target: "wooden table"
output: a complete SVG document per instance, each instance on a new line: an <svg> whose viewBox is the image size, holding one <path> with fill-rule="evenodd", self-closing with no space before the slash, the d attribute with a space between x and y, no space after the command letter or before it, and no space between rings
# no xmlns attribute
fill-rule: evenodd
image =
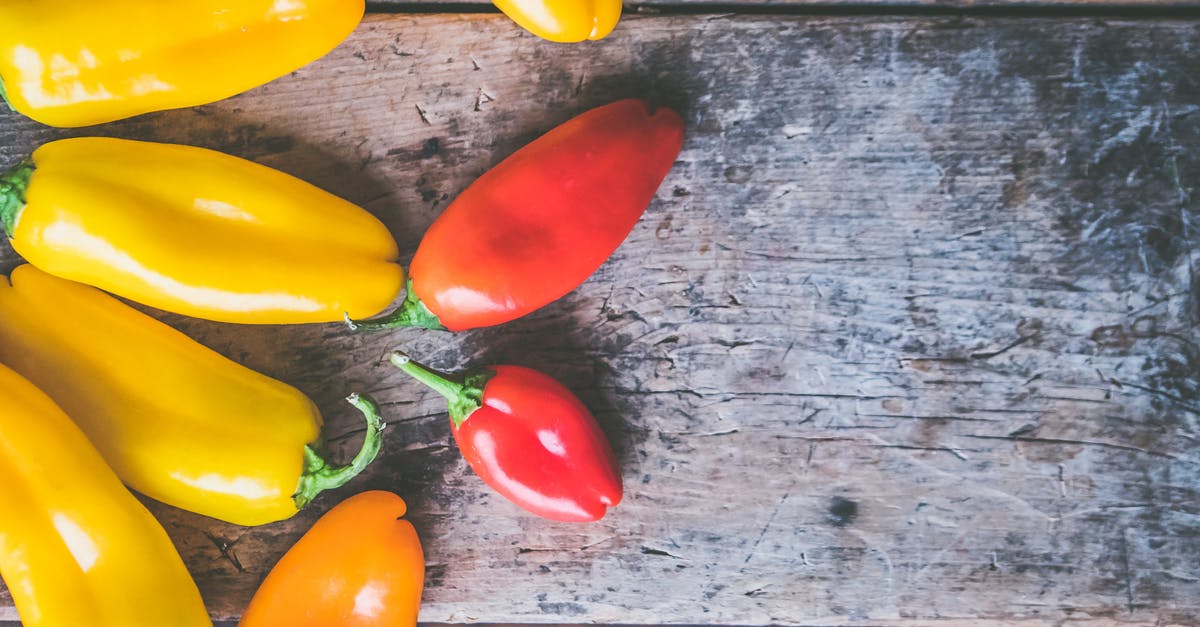
<svg viewBox="0 0 1200 627"><path fill-rule="evenodd" d="M78 131L50 130L12 114L0 114L0 164L9 165L41 142L68 135L99 134L196 144L244 156L302 177L367 208L388 223L407 252L451 198L490 166L572 114L623 96L648 97L680 109L689 129L684 151L647 213L618 253L586 284L551 307L504 327L455 335L417 330L355 336L339 325L244 328L156 314L224 354L301 388L319 403L341 455L358 445L358 418L340 397L364 389L387 404L386 452L363 477L288 522L247 530L150 504L174 538L215 617L235 620L270 566L322 512L352 492L381 487L405 496L428 555L423 622L775 624L1200 624L1200 182L1200 23L1184 13L1089 15L1087 8L1019 16L907 10L808 14L799 2L754 14L687 3L645 15L630 11L609 40L566 47L538 41L492 13L375 13L330 56L273 83L224 102ZM626 501L596 525L555 524L526 515L482 485L454 449L440 399L392 369L383 357L395 346L446 370L501 361L535 366L558 376L594 410L618 451L627 487ZM16 618L6 591L0 594L0 619ZM0 261L5 273L20 260L5 246Z"/></svg>

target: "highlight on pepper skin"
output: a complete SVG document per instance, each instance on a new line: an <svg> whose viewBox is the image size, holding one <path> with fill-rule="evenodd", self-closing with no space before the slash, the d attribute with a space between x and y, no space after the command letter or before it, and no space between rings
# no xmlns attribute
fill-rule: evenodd
<svg viewBox="0 0 1200 627"><path fill-rule="evenodd" d="M495 6L524 29L541 38L557 43L574 43L586 40L599 40L610 34L619 20L622 9L621 0L493 0Z"/></svg>

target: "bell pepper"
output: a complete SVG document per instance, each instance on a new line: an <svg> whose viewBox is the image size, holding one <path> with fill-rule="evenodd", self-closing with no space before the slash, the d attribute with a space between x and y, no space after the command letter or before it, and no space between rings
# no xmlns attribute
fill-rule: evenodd
<svg viewBox="0 0 1200 627"><path fill-rule="evenodd" d="M553 42L568 43L600 39L608 35L615 27L620 17L622 9L622 0L494 0L494 5L520 26L537 36Z"/></svg>
<svg viewBox="0 0 1200 627"><path fill-rule="evenodd" d="M364 0L79 0L26 0L0 3L0 83L13 109L48 126L73 127L103 123L153 111L196 106L221 100L283 76L327 54L353 31L364 15Z"/></svg>
<svg viewBox="0 0 1200 627"><path fill-rule="evenodd" d="M0 278L0 361L25 376L56 401L89 437L115 471L133 489L170 505L240 525L257 525L290 517L322 490L338 487L353 478L378 454L383 424L374 401L363 395L348 399L367 417L367 427L363 448L348 466L331 468L317 452L323 419L313 402L297 389L235 363L164 324L94 288L55 277L27 264L14 269L8 282Z"/></svg>
<svg viewBox="0 0 1200 627"><path fill-rule="evenodd" d="M596 521L623 499L622 481L612 449L591 413L567 388L549 376L532 369L510 365L496 365L453 378L435 372L415 362L402 352L394 352L389 359L395 366L448 399L452 433L467 463L485 482L508 500L532 513L551 520L570 522Z"/></svg>
<svg viewBox="0 0 1200 627"><path fill-rule="evenodd" d="M653 109L643 101L628 99L593 109L565 123L526 146L484 174L451 203L426 232L410 266L411 279L406 299L399 309L373 320L348 320L352 328L370 330L412 325L456 331L501 324L525 315L561 297L583 282L613 253L640 219L682 147L683 127L680 117L668 108Z"/></svg>
<svg viewBox="0 0 1200 627"><path fill-rule="evenodd" d="M77 138L52 142L39 147L29 159L0 176L0 222L17 252L40 269L60 277L91 284L128 299L184 315L227 322L272 324L341 321L344 315L372 315L386 308L402 290L405 280L394 238L381 222L363 209L288 175L250 161L195 147L103 138Z"/></svg>
<svg viewBox="0 0 1200 627"><path fill-rule="evenodd" d="M369 491L351 497L329 511L284 555L267 576L254 596L240 623L239 627L412 627L416 625L425 571L423 552L413 524L400 518L406 513L406 504L398 495L381 491Z"/></svg>
<svg viewBox="0 0 1200 627"><path fill-rule="evenodd" d="M178 627L212 627L196 586L162 526L123 485L82 432L49 397L11 369L0 365L0 513L0 571L25 627L121 627L158 625Z"/></svg>

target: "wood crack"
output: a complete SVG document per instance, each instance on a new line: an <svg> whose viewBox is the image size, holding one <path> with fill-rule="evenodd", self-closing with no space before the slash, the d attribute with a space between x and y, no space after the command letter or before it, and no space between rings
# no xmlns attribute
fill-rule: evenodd
<svg viewBox="0 0 1200 627"><path fill-rule="evenodd" d="M1047 444L1091 446L1138 453L1186 463L1200 465L1200 462L1184 459L1171 454L1138 447L1107 442L1056 438L1019 436L999 436L967 434L960 437L988 440L1003 440Z"/></svg>
<svg viewBox="0 0 1200 627"><path fill-rule="evenodd" d="M967 461L968 457L959 450L949 447L936 447L913 445L889 444L869 444L873 448L911 450L938 452L944 452L949 453L961 460Z"/></svg>
<svg viewBox="0 0 1200 627"><path fill-rule="evenodd" d="M860 413L859 416L877 418L891 418L909 420L926 420L956 422L979 422L990 423L999 422L998 420L987 418L977 418L954 415L927 415L893 414Z"/></svg>
<svg viewBox="0 0 1200 627"><path fill-rule="evenodd" d="M776 503L771 512L766 522L759 533L749 552L743 562L743 564L748 564L756 553L757 548L763 539L773 523L780 509L790 496L790 488Z"/></svg>
<svg viewBox="0 0 1200 627"><path fill-rule="evenodd" d="M1121 529L1121 554L1123 566L1124 580L1127 603L1127 609L1130 614L1134 614L1134 597L1132 581L1132 574L1130 566L1128 542L1127 535L1128 529Z"/></svg>
<svg viewBox="0 0 1200 627"><path fill-rule="evenodd" d="M233 540L227 540L217 536L210 531L205 530L204 534L217 549L221 555L216 559L225 559L230 562L239 573L247 572L240 560L235 550L235 546L241 538L240 537Z"/></svg>

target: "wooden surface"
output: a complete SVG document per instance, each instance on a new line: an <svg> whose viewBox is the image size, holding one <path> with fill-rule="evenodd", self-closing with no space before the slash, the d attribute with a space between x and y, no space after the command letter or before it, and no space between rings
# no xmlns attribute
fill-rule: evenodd
<svg viewBox="0 0 1200 627"><path fill-rule="evenodd" d="M499 16L373 16L329 58L227 102L80 131L52 131L8 113L0 117L0 162L8 165L44 140L89 133L190 143L229 151L296 174L366 207L391 226L406 251L456 192L516 148L577 112L625 96L646 96L681 109L689 127L685 149L648 212L615 257L578 291L528 318L501 328L455 335L415 330L364 336L337 326L241 327L161 316L217 350L307 391L325 412L337 451L358 445L358 418L339 399L351 390L367 390L387 403L385 454L365 476L286 523L244 530L152 504L185 556L215 617L236 617L273 561L322 513L347 494L371 488L393 489L406 498L429 557L423 621L753 624L1195 624L1200 621L1200 349L1196 187L1200 182L1200 23L1185 21L710 16L628 17L612 38L594 45L555 46L522 34ZM506 361L542 368L559 377L595 411L618 451L627 485L626 500L598 525L554 524L526 515L482 486L453 449L441 400L390 369L383 357L395 346L444 369ZM0 271L19 262L3 247ZM5 594L0 618L15 617Z"/></svg>

